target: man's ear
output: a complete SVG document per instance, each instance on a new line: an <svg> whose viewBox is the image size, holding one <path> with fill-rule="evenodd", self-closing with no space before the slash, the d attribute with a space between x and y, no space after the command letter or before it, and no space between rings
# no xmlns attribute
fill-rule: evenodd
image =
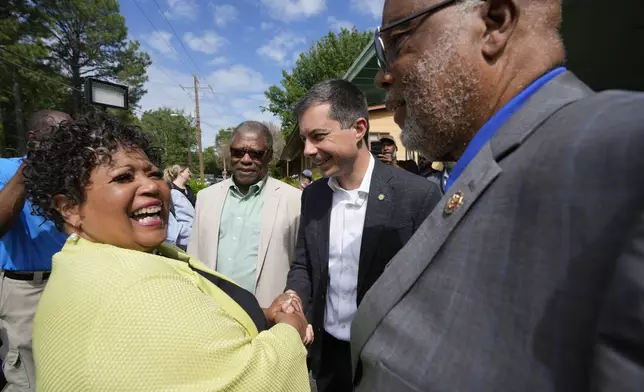
<svg viewBox="0 0 644 392"><path fill-rule="evenodd" d="M367 133L368 129L368 120L362 117L357 120L356 119L355 126L356 134L355 136L357 141L363 140L366 133Z"/></svg>
<svg viewBox="0 0 644 392"><path fill-rule="evenodd" d="M481 10L481 14L486 26L486 31L483 37L482 51L485 58L493 60L497 58L505 49L509 40L515 29L519 15L519 9L517 4L517 0L487 0Z"/></svg>
<svg viewBox="0 0 644 392"><path fill-rule="evenodd" d="M79 228L82 220L80 213L80 207L77 203L73 202L63 195L57 195L53 197L54 207L59 213L62 216L65 223L75 228Z"/></svg>

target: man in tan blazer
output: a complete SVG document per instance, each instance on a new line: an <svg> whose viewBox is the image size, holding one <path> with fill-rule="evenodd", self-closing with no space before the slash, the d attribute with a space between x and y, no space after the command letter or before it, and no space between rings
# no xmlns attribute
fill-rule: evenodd
<svg viewBox="0 0 644 392"><path fill-rule="evenodd" d="M210 267L230 278L244 288L255 294L261 306L266 308L283 292L288 272L294 257L295 246L299 224L301 201L301 191L289 185L268 176L268 166L272 156L272 136L269 129L261 122L245 121L234 130L230 148L233 177L203 190L199 193L196 205L196 215L188 248L188 252Z"/></svg>

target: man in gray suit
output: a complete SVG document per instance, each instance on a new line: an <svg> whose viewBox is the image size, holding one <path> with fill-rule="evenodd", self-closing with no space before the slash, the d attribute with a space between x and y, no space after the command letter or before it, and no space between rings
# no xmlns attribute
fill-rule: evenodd
<svg viewBox="0 0 644 392"><path fill-rule="evenodd" d="M560 0L444 0L385 0L382 26L376 37L376 48L382 69L376 82L388 91L388 105L402 129L402 142L432 160L458 162L449 176L446 195L363 298L352 325L351 344L355 391L465 391L488 392L511 391L644 391L644 94L614 91L595 93L562 67L565 52L558 31L561 19Z"/></svg>

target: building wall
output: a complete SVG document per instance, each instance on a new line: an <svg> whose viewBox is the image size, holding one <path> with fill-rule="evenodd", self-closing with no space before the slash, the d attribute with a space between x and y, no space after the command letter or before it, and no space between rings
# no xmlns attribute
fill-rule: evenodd
<svg viewBox="0 0 644 392"><path fill-rule="evenodd" d="M370 141L377 140L385 134L393 137L396 143L398 149L397 158L400 160L415 159L411 152L408 157L406 154L406 150L401 141L400 136L401 131L397 124L393 121L393 113L388 111L383 108L378 108L376 109L371 109L369 113L370 131Z"/></svg>

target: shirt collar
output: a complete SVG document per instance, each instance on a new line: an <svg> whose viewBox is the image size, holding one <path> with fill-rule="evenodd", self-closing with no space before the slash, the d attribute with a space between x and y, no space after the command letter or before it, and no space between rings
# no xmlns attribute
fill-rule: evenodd
<svg viewBox="0 0 644 392"><path fill-rule="evenodd" d="M357 189L359 194L368 195L370 187L371 181L372 176L375 164L375 160L371 154L369 154L369 165L367 169L360 185ZM341 187L337 181L336 177L333 176L328 179L328 185L332 190L333 192L337 192L342 191L346 192L346 190Z"/></svg>
<svg viewBox="0 0 644 392"><path fill-rule="evenodd" d="M267 181L267 175L257 183L250 186L248 192L244 195L236 183L233 176L229 189L232 189L239 194L243 198L250 197L254 195L259 194L263 189Z"/></svg>
<svg viewBox="0 0 644 392"><path fill-rule="evenodd" d="M484 145L492 139L496 133L503 125L522 105L526 103L533 94L555 77L566 71L565 67L559 67L545 74L531 84L511 100L487 121L470 142L450 174L446 186L446 191L448 190L478 153Z"/></svg>

